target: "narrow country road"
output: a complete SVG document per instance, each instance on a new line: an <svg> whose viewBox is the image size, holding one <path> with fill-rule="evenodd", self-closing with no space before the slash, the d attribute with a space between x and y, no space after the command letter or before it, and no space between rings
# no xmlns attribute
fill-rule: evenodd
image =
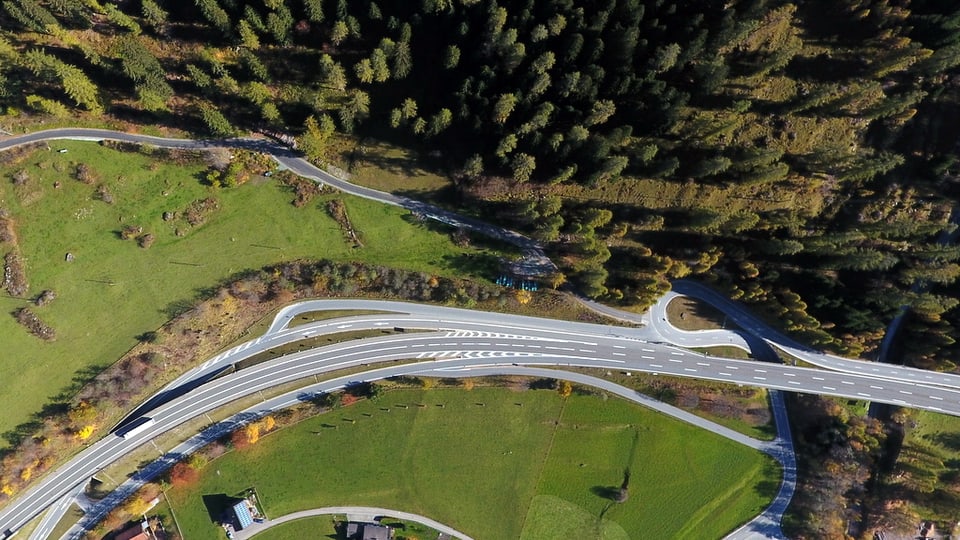
<svg viewBox="0 0 960 540"><path fill-rule="evenodd" d="M347 519L351 521L372 522L377 518L390 517L423 524L439 532L447 534L461 540L473 540L471 537L450 527L425 516L397 510L374 507L354 506L338 506L312 509L301 511L270 519L262 524L255 524L234 534L234 540L246 540L272 527L288 522L306 518L328 515L347 515Z"/></svg>
<svg viewBox="0 0 960 540"><path fill-rule="evenodd" d="M518 247L524 256L521 266L532 275L540 275L554 271L556 267L543 251L540 245L531 238L471 217L461 215L421 201L356 185L322 170L303 158L301 154L281 144L265 138L243 138L196 140L160 137L100 129L80 128L58 128L0 139L0 152L21 146L54 140L102 141L107 140L146 145L162 148L204 150L216 148L233 148L250 150L267 154L283 167L300 176L325 184L352 195L403 208L429 219L491 237Z"/></svg>

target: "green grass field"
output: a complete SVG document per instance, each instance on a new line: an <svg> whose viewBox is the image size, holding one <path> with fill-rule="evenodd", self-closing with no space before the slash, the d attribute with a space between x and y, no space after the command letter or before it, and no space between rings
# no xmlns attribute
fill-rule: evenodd
<svg viewBox="0 0 960 540"><path fill-rule="evenodd" d="M56 141L50 147L67 149L68 153L40 150L16 164L0 167L0 208L6 209L16 221L20 248L26 263L30 299L49 288L58 296L50 305L34 309L58 333L56 342L46 343L28 334L8 313L30 301L0 295L0 343L0 380L10 381L0 399L0 433L7 431L41 409L48 399L69 386L77 373L110 365L135 343L135 336L158 327L170 318L168 308L192 301L198 290L213 286L232 274L285 260L301 258L325 258L362 261L449 275L460 273L450 269L448 261L465 252L479 251L456 248L445 234L407 223L403 210L341 194L323 196L299 210L290 204L293 195L274 182L260 178L238 188L216 190L198 181L203 165L176 166L136 153L114 151L93 143ZM354 227L362 234L365 248L352 248L324 209L326 199L343 197ZM192 228L182 220L162 221L164 211L181 212L190 202L208 197L218 198L220 206L203 225ZM87 163L114 197L114 205L94 199L95 187L73 179L76 163ZM124 225L138 225L157 239L149 250L138 247L135 240L119 240L118 233ZM12 174L25 169L31 179L23 187L12 184ZM67 252L74 254L74 262L65 262ZM0 244L0 256L10 247Z"/></svg>
<svg viewBox="0 0 960 540"><path fill-rule="evenodd" d="M183 532L187 538L218 538L206 501L255 486L268 517L305 509L335 505L381 506L423 514L480 539L609 539L671 537L717 538L759 512L771 499L780 475L772 461L759 453L625 401L577 394L563 401L555 392L479 388L469 391L458 389L408 390L390 392L376 402L367 402L321 415L266 437L253 447L226 455L208 464L198 484L168 492ZM608 499L610 490L620 486L625 468L631 471L629 500L616 505Z"/></svg>
<svg viewBox="0 0 960 540"><path fill-rule="evenodd" d="M256 535L256 540L292 540L329 538L338 539L332 516L319 516L296 520L278 525Z"/></svg>

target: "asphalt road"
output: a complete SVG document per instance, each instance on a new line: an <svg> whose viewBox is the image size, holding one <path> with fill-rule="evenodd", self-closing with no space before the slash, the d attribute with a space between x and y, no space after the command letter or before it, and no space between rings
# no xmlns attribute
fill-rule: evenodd
<svg viewBox="0 0 960 540"><path fill-rule="evenodd" d="M725 332L692 335L658 322L656 309L644 329L628 329L429 307L392 306L408 314L359 318L332 323L319 323L288 329L282 321L266 335L216 357L177 382L188 383L189 393L178 393L173 386L145 408L158 424L131 440L109 437L97 442L0 512L0 531L18 527L105 466L144 441L195 416L237 398L288 381L348 366L413 358L421 362L413 366L433 374L536 373L536 366L579 366L658 373L876 401L960 415L960 377L904 368L889 367L821 354L773 331L737 304L696 283L676 282L675 290L715 304L746 331L734 336ZM403 207L432 219L473 230L520 246L532 267L553 268L535 242L523 236L413 200L353 185L316 168L280 144L260 139L236 139L217 141L180 140L89 129L58 129L0 140L0 151L27 143L56 139L95 140L107 139L172 148L246 148L267 153L293 172L333 186L351 194ZM211 381L203 379L223 367L262 350L326 332L382 327L395 326L441 330L437 332L399 335L340 344L295 354ZM804 361L835 371L829 371L711 357L664 345L669 342L698 347L713 339L735 346L754 346L758 339ZM792 451L782 441L776 448L762 448L784 462L792 459ZM637 320L634 316L595 304L593 308L625 320ZM786 481L780 495L768 511L790 500ZM398 365L392 367L408 374L413 367ZM363 377L378 377L383 370L374 370ZM327 309L392 309L382 305L378 307ZM562 377L576 380L580 374L563 373ZM763 515L752 523L762 528ZM774 406L778 418L784 409ZM201 381L192 387L188 379Z"/></svg>
<svg viewBox="0 0 960 540"><path fill-rule="evenodd" d="M718 331L702 333L685 332L663 323L666 303L663 298L652 308L650 320L655 330L664 340L683 346L704 347L703 341L691 341L691 337L706 340L708 336L715 336L717 345L730 345L742 348L743 340L749 339L749 334L756 336L791 356L810 364L827 369L887 379L912 382L925 385L940 385L960 389L960 375L841 357L814 350L775 330L749 312L746 306L725 297L707 286L694 282L679 280L673 283L673 291L667 295L682 295L697 298L710 304L725 313L730 321L746 330L733 339L728 332Z"/></svg>
<svg viewBox="0 0 960 540"><path fill-rule="evenodd" d="M0 141L0 152L24 145L54 140L76 140L99 141L108 140L147 145L164 148L205 150L215 148L240 148L264 153L270 156L282 166L303 177L332 186L349 194L404 208L430 219L492 237L519 247L524 256L523 264L532 274L544 274L557 268L544 253L540 245L530 238L515 232L489 224L477 219L461 215L421 201L356 185L335 176L313 165L298 153L283 145L268 139L237 138L231 139L202 140L167 138L99 129L77 128L61 128L10 137Z"/></svg>
<svg viewBox="0 0 960 540"><path fill-rule="evenodd" d="M194 417L239 398L284 383L342 368L417 358L413 369L449 376L495 372L515 372L539 366L579 366L624 371L642 371L780 389L834 395L930 409L960 415L960 390L885 379L856 374L712 357L637 339L621 333L640 330L537 319L518 327L516 315L500 321L501 315L473 311L466 329L450 329L439 332L407 333L341 343L296 353L215 379L148 412L157 424L130 440L112 436L99 440L65 466L59 468L0 512L0 528L18 528L69 490L142 443ZM323 321L289 329L277 328L274 334L286 333L283 340L273 340L273 345L297 341L312 330L336 323L335 328L341 331L367 327L403 325L408 317L388 314L362 317L344 321ZM452 326L450 308L430 308L444 314L433 317ZM485 325L483 317L492 317L497 326L478 331L473 325ZM327 308L333 309L338 301L327 301ZM572 374L556 373L556 377L572 378ZM233 358L239 360L252 346ZM386 310L396 306L385 305L378 308Z"/></svg>
<svg viewBox="0 0 960 540"><path fill-rule="evenodd" d="M595 387L674 416L733 439L776 456L776 446L767 441L758 441L706 420L606 380L579 373L511 365L474 367L455 367L447 365L441 367L428 363L395 365L373 369L362 375L364 380L373 380L402 375L416 375L440 377L473 377L500 374L521 375L533 377L560 377L576 383ZM82 537L84 530L94 525L110 510L147 482L190 453L245 423L277 410L296 404L320 392L339 390L361 375L353 375L322 382L273 398L248 409L232 418L214 425L166 453L159 459L141 470L106 499L93 508L64 538L77 539ZM168 425L169 419L158 419L158 424ZM149 434L145 437L152 437L157 434Z"/></svg>
<svg viewBox="0 0 960 540"><path fill-rule="evenodd" d="M398 510L372 507L344 506L319 508L296 512L268 520L263 524L256 524L241 531L236 532L234 538L238 540L244 540L274 526L291 521L312 517L328 515L347 515L347 519L351 521L372 522L375 518L390 517L420 523L440 532L462 540L474 540L467 535L428 517Z"/></svg>

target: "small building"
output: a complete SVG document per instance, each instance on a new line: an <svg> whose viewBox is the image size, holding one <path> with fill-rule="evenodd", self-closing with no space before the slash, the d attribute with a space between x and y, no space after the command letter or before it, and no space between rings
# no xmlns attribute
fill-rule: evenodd
<svg viewBox="0 0 960 540"><path fill-rule="evenodd" d="M393 536L392 529L384 525L376 523L347 522L346 535L347 540L392 540Z"/></svg>
<svg viewBox="0 0 960 540"><path fill-rule="evenodd" d="M114 540L151 540L155 537L152 534L147 521L144 521L123 530L115 535Z"/></svg>
<svg viewBox="0 0 960 540"><path fill-rule="evenodd" d="M254 520L246 501L245 499L233 505L232 509L235 519L235 525L237 530L241 530L246 528L253 524Z"/></svg>

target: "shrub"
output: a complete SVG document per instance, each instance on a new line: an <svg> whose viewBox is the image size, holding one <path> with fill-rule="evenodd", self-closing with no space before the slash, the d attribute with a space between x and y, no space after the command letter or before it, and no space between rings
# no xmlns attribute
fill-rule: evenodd
<svg viewBox="0 0 960 540"><path fill-rule="evenodd" d="M154 235L150 233L146 233L138 237L137 240L139 247L146 249L152 246L156 239Z"/></svg>

